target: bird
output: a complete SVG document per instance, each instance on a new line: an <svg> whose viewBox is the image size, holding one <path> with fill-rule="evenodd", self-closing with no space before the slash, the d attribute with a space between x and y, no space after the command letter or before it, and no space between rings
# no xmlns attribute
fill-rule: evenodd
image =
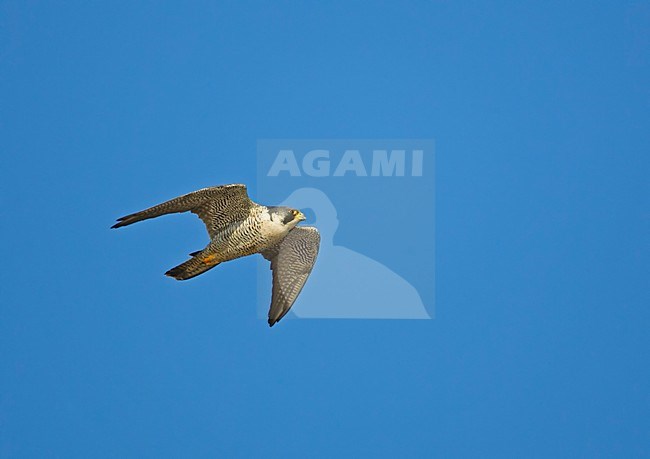
<svg viewBox="0 0 650 459"><path fill-rule="evenodd" d="M284 206L266 206L255 203L248 196L246 184L230 184L204 188L167 201L144 210L121 217L111 228L120 228L134 223L172 213L192 212L200 218L206 227L210 241L204 249L190 253L191 259L169 270L164 274L177 280L187 280L206 272L224 262L259 253L270 262L273 277L271 302L268 315L268 323L271 327L287 314L303 288L315 264L320 244L320 234L314 226L296 226L306 219L303 213L299 210Z"/></svg>

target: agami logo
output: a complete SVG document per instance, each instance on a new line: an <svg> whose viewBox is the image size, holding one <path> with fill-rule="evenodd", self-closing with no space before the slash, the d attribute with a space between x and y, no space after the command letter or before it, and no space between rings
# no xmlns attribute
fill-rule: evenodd
<svg viewBox="0 0 650 459"><path fill-rule="evenodd" d="M305 140L279 139L258 141L258 187L256 196L266 202L298 208L309 218L304 224L317 227L321 235L320 251L310 278L288 316L296 318L425 319L434 316L434 279L435 275L434 226L434 142L428 139L390 140ZM260 262L258 273L258 311L261 318L265 316L269 298L268 286L270 273L266 264Z"/></svg>
<svg viewBox="0 0 650 459"><path fill-rule="evenodd" d="M283 149L278 152L275 160L268 171L268 176L276 176L286 173L290 176L296 177L304 174L311 177L343 177L347 175L354 175L358 177L365 177L369 176L376 177L390 177L394 176L402 177L406 174L416 177L423 175L423 150L410 150L407 157L407 150L371 150L370 155L370 161L364 161L360 150L345 150L339 157L332 174L332 160L334 156L330 150L317 149L306 152L299 164L294 150Z"/></svg>

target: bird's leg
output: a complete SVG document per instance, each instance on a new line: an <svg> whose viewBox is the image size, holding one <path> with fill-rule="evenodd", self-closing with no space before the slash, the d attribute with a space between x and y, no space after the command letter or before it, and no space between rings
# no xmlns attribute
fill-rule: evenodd
<svg viewBox="0 0 650 459"><path fill-rule="evenodd" d="M204 257L203 257L201 261L205 264L207 265L211 265L217 263L217 257L215 254L211 254Z"/></svg>

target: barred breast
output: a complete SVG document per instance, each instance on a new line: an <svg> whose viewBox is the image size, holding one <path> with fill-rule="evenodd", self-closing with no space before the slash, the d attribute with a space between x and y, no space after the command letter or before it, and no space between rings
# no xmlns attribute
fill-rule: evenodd
<svg viewBox="0 0 650 459"><path fill-rule="evenodd" d="M258 253L278 243L287 235L289 228L279 222L273 221L266 206L256 206L251 208L248 217L241 222L233 223L227 226L221 231L215 235L208 247L208 251L215 254L218 261L222 262L253 254Z"/></svg>

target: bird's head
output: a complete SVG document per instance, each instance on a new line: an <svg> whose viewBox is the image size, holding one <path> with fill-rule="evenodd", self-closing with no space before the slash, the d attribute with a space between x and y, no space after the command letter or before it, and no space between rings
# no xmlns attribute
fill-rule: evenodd
<svg viewBox="0 0 650 459"><path fill-rule="evenodd" d="M293 227L301 221L303 221L306 219L303 213L297 209L293 209L288 207L279 206L277 207L269 207L269 212L273 220L286 226Z"/></svg>

